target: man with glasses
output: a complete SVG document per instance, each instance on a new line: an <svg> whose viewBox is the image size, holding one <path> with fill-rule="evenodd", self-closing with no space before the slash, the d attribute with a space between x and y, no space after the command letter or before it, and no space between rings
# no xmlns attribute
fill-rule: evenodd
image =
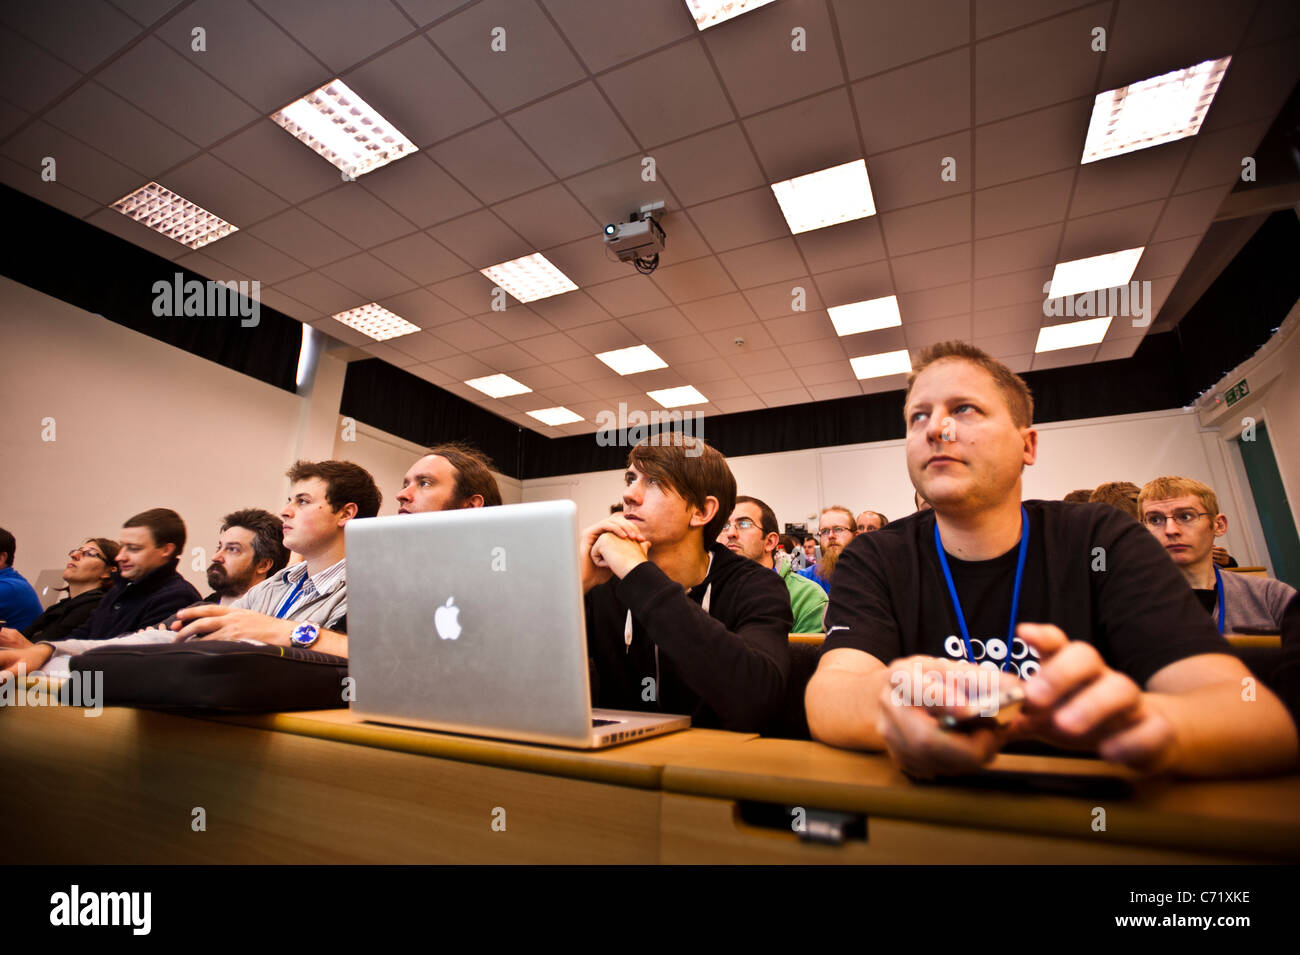
<svg viewBox="0 0 1300 955"><path fill-rule="evenodd" d="M1178 476L1156 478L1142 488L1138 500L1143 523L1174 561L1201 603L1214 619L1219 633L1250 632L1280 632L1283 613L1297 591L1280 580L1220 572L1214 559L1214 539L1227 533L1227 517L1219 512L1217 498L1212 489L1198 481Z"/></svg>
<svg viewBox="0 0 1300 955"><path fill-rule="evenodd" d="M813 581L829 594L831 586L831 578L840 554L856 535L856 520L851 510L841 505L832 505L822 510L819 521L819 533L822 556L816 564L798 572L802 576Z"/></svg>
<svg viewBox="0 0 1300 955"><path fill-rule="evenodd" d="M776 550L780 540L779 527L775 514L767 504L755 497L737 495L735 507L716 540L733 552L778 573L787 587L794 619L793 633L820 633L822 628L822 616L828 600L827 594L817 585L793 572L789 556L777 557Z"/></svg>

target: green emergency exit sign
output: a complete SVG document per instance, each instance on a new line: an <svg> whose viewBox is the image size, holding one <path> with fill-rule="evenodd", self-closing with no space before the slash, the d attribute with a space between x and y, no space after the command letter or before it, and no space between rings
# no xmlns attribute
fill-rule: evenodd
<svg viewBox="0 0 1300 955"><path fill-rule="evenodd" d="M1249 394L1249 387L1245 378L1227 391L1225 395L1225 403L1230 407Z"/></svg>

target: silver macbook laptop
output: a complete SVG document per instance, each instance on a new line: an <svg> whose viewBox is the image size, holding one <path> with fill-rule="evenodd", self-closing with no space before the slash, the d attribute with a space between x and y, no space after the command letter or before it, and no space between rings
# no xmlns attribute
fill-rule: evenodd
<svg viewBox="0 0 1300 955"><path fill-rule="evenodd" d="M591 709L585 627L578 558L577 508L573 501L563 500L357 520L347 524L349 672L354 679L352 710L373 721L582 748L598 748L688 727L690 717Z"/></svg>

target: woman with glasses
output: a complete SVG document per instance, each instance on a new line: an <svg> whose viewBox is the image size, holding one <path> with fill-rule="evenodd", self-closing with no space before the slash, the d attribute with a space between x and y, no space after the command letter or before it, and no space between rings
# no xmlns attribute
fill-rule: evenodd
<svg viewBox="0 0 1300 955"><path fill-rule="evenodd" d="M24 647L38 641L60 640L89 618L102 597L114 582L115 561L119 546L115 540L94 537L70 552L62 577L66 585L67 595L49 607L34 621L20 632L11 628L0 629L0 647Z"/></svg>

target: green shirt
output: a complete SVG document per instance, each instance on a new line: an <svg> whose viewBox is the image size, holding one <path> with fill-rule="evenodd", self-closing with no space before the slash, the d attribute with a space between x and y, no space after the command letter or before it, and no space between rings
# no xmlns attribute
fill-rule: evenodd
<svg viewBox="0 0 1300 955"><path fill-rule="evenodd" d="M792 633L819 633L823 630L822 619L828 600L828 594L817 583L794 572L791 563L787 560L783 561L777 558L776 571L782 578L788 588L794 620Z"/></svg>

